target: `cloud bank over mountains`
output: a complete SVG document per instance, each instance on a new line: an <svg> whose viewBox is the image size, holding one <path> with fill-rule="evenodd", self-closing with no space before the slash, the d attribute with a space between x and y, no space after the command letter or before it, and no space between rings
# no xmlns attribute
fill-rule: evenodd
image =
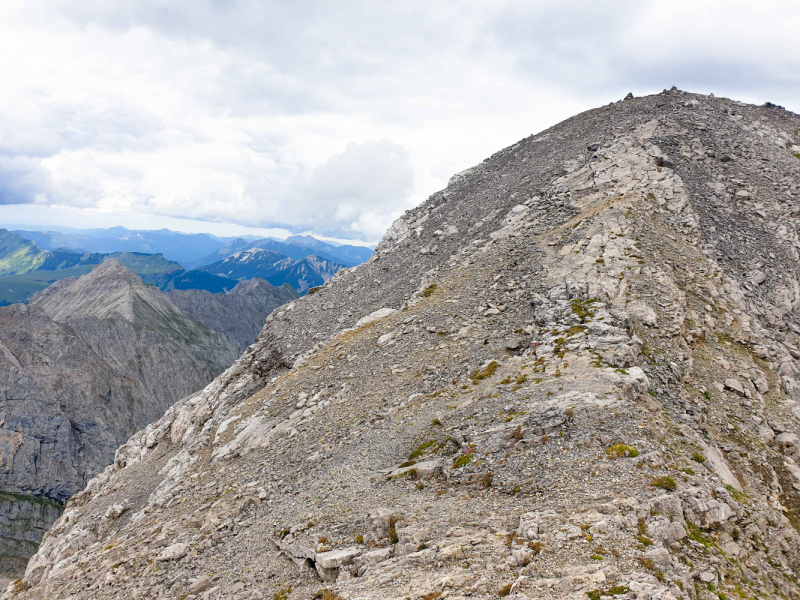
<svg viewBox="0 0 800 600"><path fill-rule="evenodd" d="M800 32L800 11L795 3L696 2L576 2L567 7L561 2L426 2L378 3L362 1L281 3L250 0L128 0L124 2L44 0L7 0L0 22L0 204L73 206L97 213L141 213L318 233L342 238L376 240L395 217L446 184L447 178L495 150L584 109L622 97L626 92L651 93L669 86L746 98L758 103L770 100L800 111L800 53L785 53Z"/></svg>

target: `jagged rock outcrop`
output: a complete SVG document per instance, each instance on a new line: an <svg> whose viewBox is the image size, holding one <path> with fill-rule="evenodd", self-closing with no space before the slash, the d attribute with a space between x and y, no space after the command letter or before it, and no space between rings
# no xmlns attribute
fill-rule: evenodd
<svg viewBox="0 0 800 600"><path fill-rule="evenodd" d="M800 562L799 334L798 241L800 117L770 104L761 107L673 90L588 111L506 149L451 179L449 186L395 222L367 264L340 272L316 292L274 311L258 339L234 365L202 391L183 399L118 450L114 463L74 498L28 565L25 577L8 587L2 598L345 598L637 598L796 597Z"/></svg>
<svg viewBox="0 0 800 600"><path fill-rule="evenodd" d="M134 432L160 417L169 406L185 395L202 387L233 362L240 350L237 344L177 309L162 292L148 285L112 258L80 278L63 279L40 293L29 306L18 304L0 308L0 488L4 492L39 497L62 503L85 486L86 482L112 462L116 448ZM21 540L15 531L26 529L22 524L6 528L0 521L0 537L7 546ZM30 540L26 538L14 560L29 556ZM48 528L51 522L30 528L34 538ZM27 519L25 510L14 513Z"/></svg>
<svg viewBox="0 0 800 600"><path fill-rule="evenodd" d="M182 311L214 330L222 333L239 343L242 351L253 342L263 327L266 317L277 307L300 297L299 293L288 283L277 287L259 278L239 282L230 292L213 294L204 290L173 290L167 293L170 301Z"/></svg>

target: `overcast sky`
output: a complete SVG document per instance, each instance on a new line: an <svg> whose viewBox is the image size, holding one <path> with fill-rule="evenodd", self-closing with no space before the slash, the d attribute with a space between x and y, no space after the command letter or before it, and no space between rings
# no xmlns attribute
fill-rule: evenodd
<svg viewBox="0 0 800 600"><path fill-rule="evenodd" d="M4 0L0 18L0 222L97 226L117 224L225 233L256 227L366 241L378 240L392 220L445 185L450 176L510 144L584 110L622 98L629 91L642 96L671 86L758 103L772 101L800 113L800 2L617 1L613 2L415 1L116 0Z"/></svg>

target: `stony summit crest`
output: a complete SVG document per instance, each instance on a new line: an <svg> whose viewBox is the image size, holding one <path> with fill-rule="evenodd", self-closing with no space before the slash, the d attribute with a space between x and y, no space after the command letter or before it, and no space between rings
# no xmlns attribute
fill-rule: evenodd
<svg viewBox="0 0 800 600"><path fill-rule="evenodd" d="M368 263L340 271L319 289L274 311L253 347L204 390L181 400L117 451L115 462L72 499L29 563L26 576L8 587L2 598L233 598L422 599L451 598L655 598L797 597L800 572L800 405L799 223L800 215L800 117L784 110L673 90L588 111L513 145L452 178L448 186L394 223Z"/></svg>

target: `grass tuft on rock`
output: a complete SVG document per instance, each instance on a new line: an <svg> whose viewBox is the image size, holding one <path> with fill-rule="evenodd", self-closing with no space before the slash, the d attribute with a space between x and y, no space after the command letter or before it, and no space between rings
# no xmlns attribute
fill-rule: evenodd
<svg viewBox="0 0 800 600"><path fill-rule="evenodd" d="M292 591L291 587L287 588L282 588L277 591L273 596L273 600L287 600Z"/></svg>
<svg viewBox="0 0 800 600"><path fill-rule="evenodd" d="M621 586L615 585L605 590L596 589L585 593L591 600L599 600L603 596L612 596L623 595L627 594L631 590L626 586Z"/></svg>
<svg viewBox="0 0 800 600"><path fill-rule="evenodd" d="M473 371L469 376L469 377L473 384L476 384L485 379L492 377L495 373L499 365L496 361L490 361L484 368Z"/></svg>
<svg viewBox="0 0 800 600"><path fill-rule="evenodd" d="M606 449L607 456L612 459L625 458L635 458L639 456L638 450L634 447L623 444L616 444Z"/></svg>
<svg viewBox="0 0 800 600"><path fill-rule="evenodd" d="M663 476L652 479L650 483L650 486L662 489L668 491L674 491L677 489L677 485L674 479L668 476Z"/></svg>
<svg viewBox="0 0 800 600"><path fill-rule="evenodd" d="M431 440L422 444L416 449L409 454L408 460L414 460L419 457L423 455L427 449L435 444L436 442L435 440Z"/></svg>

